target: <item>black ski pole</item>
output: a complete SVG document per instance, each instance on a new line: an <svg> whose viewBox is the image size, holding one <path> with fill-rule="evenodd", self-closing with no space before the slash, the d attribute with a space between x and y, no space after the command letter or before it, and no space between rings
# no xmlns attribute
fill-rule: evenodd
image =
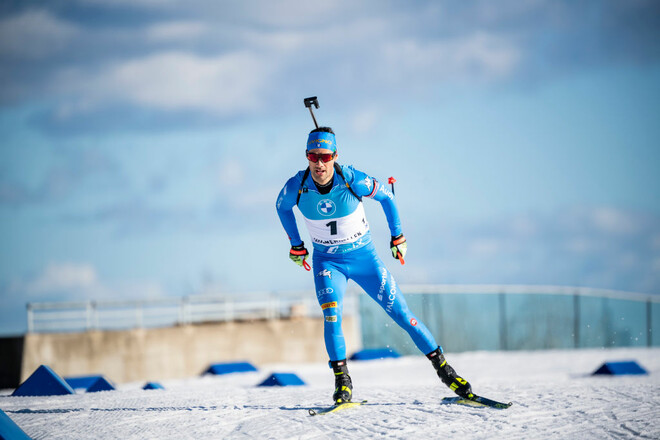
<svg viewBox="0 0 660 440"><path fill-rule="evenodd" d="M393 196L395 193L394 188L394 184L396 181L396 180L393 176L388 178L388 182L391 186ZM397 252L398 258L402 266L403 265L405 264L405 261L402 254L398 251Z"/></svg>
<svg viewBox="0 0 660 440"><path fill-rule="evenodd" d="M316 107L318 110L319 106L318 100L316 96L312 97L309 97L304 99L304 103L305 107L309 108L310 113L314 122L316 128L318 128L319 127L314 115L312 107L312 105Z"/></svg>

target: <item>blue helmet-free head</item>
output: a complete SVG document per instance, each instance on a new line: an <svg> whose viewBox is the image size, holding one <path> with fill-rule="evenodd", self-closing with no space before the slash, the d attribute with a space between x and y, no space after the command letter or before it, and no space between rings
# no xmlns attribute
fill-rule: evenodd
<svg viewBox="0 0 660 440"><path fill-rule="evenodd" d="M327 149L335 153L337 152L337 147L336 142L335 135L331 128L327 127L319 127L309 133L306 150L307 151L320 148Z"/></svg>

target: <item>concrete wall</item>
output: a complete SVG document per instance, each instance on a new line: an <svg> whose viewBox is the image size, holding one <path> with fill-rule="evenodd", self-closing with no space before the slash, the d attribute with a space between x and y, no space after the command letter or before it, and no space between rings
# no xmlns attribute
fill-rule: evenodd
<svg viewBox="0 0 660 440"><path fill-rule="evenodd" d="M25 337L21 375L21 382L30 376L39 365L46 364L62 376L101 374L116 383L191 377L200 374L212 363L246 360L256 365L280 362L323 362L328 360L323 339L323 317L301 318L201 324L153 329L137 329L122 331L91 331L80 333L29 333ZM358 320L351 316L344 316L343 329L351 352L360 349L361 340Z"/></svg>

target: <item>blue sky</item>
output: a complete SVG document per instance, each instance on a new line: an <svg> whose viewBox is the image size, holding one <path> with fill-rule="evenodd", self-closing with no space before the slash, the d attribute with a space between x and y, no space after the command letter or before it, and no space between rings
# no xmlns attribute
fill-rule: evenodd
<svg viewBox="0 0 660 440"><path fill-rule="evenodd" d="M194 1L75 1L5 2L0 6L0 223L0 334L21 333L25 328L25 302L34 301L176 297L206 292L226 294L311 288L313 279L288 260L289 244L274 211L275 198L286 179L305 166L304 143L313 123L302 103L304 96L319 96L318 121L336 130L341 163L352 164L381 180L393 175L409 252L405 267L391 260L390 267L400 283L517 283L574 285L660 294L660 129L657 124L660 94L660 5L652 1L359 1ZM387 260L388 233L381 207L367 200L366 208L380 255Z"/></svg>

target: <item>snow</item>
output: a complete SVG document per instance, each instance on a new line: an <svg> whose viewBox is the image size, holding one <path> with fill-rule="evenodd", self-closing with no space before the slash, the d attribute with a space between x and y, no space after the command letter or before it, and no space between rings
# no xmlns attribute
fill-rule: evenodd
<svg viewBox="0 0 660 440"><path fill-rule="evenodd" d="M515 402L510 409L500 410L441 404L441 397L453 395L438 379L428 360L421 356L349 363L356 399L368 399L366 405L323 416L310 417L307 410L330 404L334 378L327 364L281 364L260 366L259 372L199 377L173 381L161 381L166 390L142 390L143 383L119 385L116 391L45 397L11 397L6 389L0 397L0 408L33 439L272 439L459 438L463 439L504 438L547 439L660 438L660 348L627 348L623 349L557 350L525 352L476 352L447 354L448 362L472 383L475 392L494 399ZM590 376L604 361L636 360L650 375L605 377ZM255 387L273 372L293 372L306 382L306 386L274 387Z"/></svg>

